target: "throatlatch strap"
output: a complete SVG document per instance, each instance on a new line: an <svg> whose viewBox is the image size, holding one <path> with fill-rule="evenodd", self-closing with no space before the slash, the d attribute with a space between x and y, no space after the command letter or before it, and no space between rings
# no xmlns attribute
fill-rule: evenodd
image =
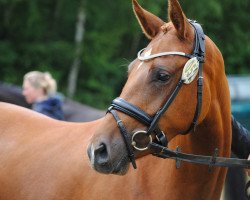
<svg viewBox="0 0 250 200"><path fill-rule="evenodd" d="M202 106L202 89L203 85L202 66L203 62L204 64L205 50L205 45L204 41L205 39L205 35L202 28L200 24L199 24L195 21L189 20L190 24L194 27L195 31L195 36L194 45L193 56L194 54L197 58L199 62L199 67L197 85L197 101L196 108L193 120L189 128L186 132L182 133L184 135L188 133L193 130L195 131L195 128L198 121Z"/></svg>
<svg viewBox="0 0 250 200"><path fill-rule="evenodd" d="M194 132L199 118L202 106L202 89L203 85L202 68L202 63L199 63L199 70L197 82L197 99L196 108L193 120L189 128L186 132L182 133L182 135L188 134L189 132L193 130Z"/></svg>

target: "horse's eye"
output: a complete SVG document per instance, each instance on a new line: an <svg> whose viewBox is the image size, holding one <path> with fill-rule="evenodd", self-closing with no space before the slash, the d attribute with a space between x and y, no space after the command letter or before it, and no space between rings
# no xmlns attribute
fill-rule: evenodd
<svg viewBox="0 0 250 200"><path fill-rule="evenodd" d="M166 82L170 79L170 75L166 73L159 72L157 75L157 80L161 81L162 82Z"/></svg>

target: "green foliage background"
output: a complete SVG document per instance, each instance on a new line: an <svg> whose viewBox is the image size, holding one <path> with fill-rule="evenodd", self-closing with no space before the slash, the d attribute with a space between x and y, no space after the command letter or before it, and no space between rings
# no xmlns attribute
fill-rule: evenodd
<svg viewBox="0 0 250 200"><path fill-rule="evenodd" d="M74 58L75 46L74 40L76 19L80 0L0 0L0 81L21 85L23 76L27 72L33 70L50 71L58 81L59 91L66 93L68 74ZM127 75L127 64L135 58L137 51L145 46L147 42L141 31L131 8L131 1L119 0L85 0L86 20L80 71L75 99L81 102L100 108L106 108L112 99L119 94ZM195 0L179 0L186 14L189 18L198 20L202 24L206 34L216 43L222 52L225 60L227 74L235 74L250 73L250 28L249 24L250 16L250 2L246 0ZM167 21L167 0L139 0L143 7Z"/></svg>

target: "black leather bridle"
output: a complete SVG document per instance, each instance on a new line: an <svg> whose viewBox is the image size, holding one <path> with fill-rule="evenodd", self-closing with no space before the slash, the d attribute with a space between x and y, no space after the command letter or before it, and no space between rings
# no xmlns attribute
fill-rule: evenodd
<svg viewBox="0 0 250 200"><path fill-rule="evenodd" d="M161 117L166 111L172 103L183 85L188 81L181 77L175 88L166 102L156 113L154 116L151 116L136 106L119 97L113 100L107 112L111 113L116 121L124 140L127 150L129 159L136 170L136 166L134 153L134 149L141 151L149 149L153 150L153 155L163 158L171 158L176 160L176 167L178 168L181 160L184 161L194 163L205 164L211 166L238 167L250 167L250 161L243 159L238 159L218 157L217 158L218 150L216 149L213 156L205 156L181 153L179 147L174 151L168 149L167 146L168 142L165 135L158 126L158 123ZM202 64L204 63L205 55L205 36L201 25L194 21L189 20L189 23L193 26L195 35L193 51L190 55L182 52L164 52L147 56L141 56L142 50L138 53L138 60L145 61L158 57L163 56L175 55L189 58L191 61L194 57L198 67L197 92L197 101L195 113L191 125L183 134L189 133L195 129L201 111L202 103L202 87L203 83L202 70ZM147 131L138 131L133 134L132 139L129 135L122 121L118 116L116 111L122 112L134 118L148 127ZM148 144L144 147L137 146L135 138L140 136L145 135L148 137ZM155 135L156 140L153 143L152 134Z"/></svg>

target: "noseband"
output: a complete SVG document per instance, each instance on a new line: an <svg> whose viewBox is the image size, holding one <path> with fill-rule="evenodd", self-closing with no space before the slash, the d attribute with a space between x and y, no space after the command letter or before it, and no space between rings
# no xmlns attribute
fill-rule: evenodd
<svg viewBox="0 0 250 200"><path fill-rule="evenodd" d="M201 110L202 104L202 87L203 83L202 70L202 64L204 63L205 53L205 36L201 25L194 21L189 20L189 23L193 26L195 35L194 42L193 52L189 54L182 52L163 52L151 55L141 55L144 49L138 52L137 58L141 61L147 61L159 57L173 55L189 58L183 69L182 76L165 104L158 110L154 116L151 116L136 106L119 97L113 100L107 112L111 113L116 121L126 146L129 158L134 168L136 169L134 150L143 151L149 149L153 150L153 155L163 158L171 158L176 160L176 167L180 167L180 160L193 163L205 164L210 166L239 167L250 167L250 161L242 159L237 159L217 157L218 151L216 148L213 156L205 156L181 153L179 148L175 151L170 150L167 148L168 142L164 132L160 130L158 123L161 117L167 110L174 100L184 83L185 84L190 84L198 74L197 85L197 99L196 108L192 122L187 130L183 134L190 133L193 129L194 131L197 124ZM131 138L128 133L127 130L122 121L119 117L116 111L119 111L137 120L148 127L147 131L142 130L135 132ZM147 146L141 147L136 142L140 136L145 138L146 135L148 141ZM152 135L155 135L155 141L153 142Z"/></svg>

